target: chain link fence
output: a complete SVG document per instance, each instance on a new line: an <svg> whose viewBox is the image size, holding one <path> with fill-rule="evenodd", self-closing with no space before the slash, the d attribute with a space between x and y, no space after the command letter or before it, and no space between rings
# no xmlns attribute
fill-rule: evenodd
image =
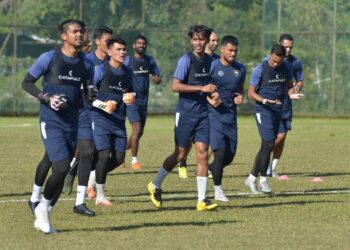
<svg viewBox="0 0 350 250"><path fill-rule="evenodd" d="M103 0L99 1L87 0L48 1L34 0L1 0L0 8L0 114L32 114L38 112L38 102L22 90L21 82L31 65L41 53L60 46L56 25L67 18L80 18L86 22L90 36L95 26L104 25L111 27L116 35L125 38L131 55L133 38L139 34L145 35L149 40L148 54L154 56L161 71L162 85L151 85L149 107L150 113L173 113L178 96L170 90L171 76L181 55L191 49L186 32L188 26L194 23L202 23L215 29L220 37L229 34L235 35L239 40L239 54L237 59L247 66L248 73L246 83L247 88L252 70L268 53L271 47L282 33L290 33L294 38L293 54L303 62L305 99L294 104L295 115L350 116L350 14L350 4L348 0L308 0L248 0L244 1L236 0L129 0ZM252 113L252 103L247 100L240 108L241 112Z"/></svg>

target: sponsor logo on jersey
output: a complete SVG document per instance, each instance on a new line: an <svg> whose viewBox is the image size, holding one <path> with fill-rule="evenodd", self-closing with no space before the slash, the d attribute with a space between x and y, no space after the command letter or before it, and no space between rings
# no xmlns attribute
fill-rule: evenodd
<svg viewBox="0 0 350 250"><path fill-rule="evenodd" d="M240 70L235 70L235 68L233 71L233 75L236 77L238 77L240 72L238 71Z"/></svg>
<svg viewBox="0 0 350 250"><path fill-rule="evenodd" d="M73 72L71 69L68 73L68 75L60 75L59 74L58 79L63 80L67 80L72 81L79 82L81 81L81 77L79 77L73 76Z"/></svg>
<svg viewBox="0 0 350 250"><path fill-rule="evenodd" d="M218 75L221 76L225 75L224 74L224 72L220 70L219 72L218 70Z"/></svg>
<svg viewBox="0 0 350 250"><path fill-rule="evenodd" d="M142 65L139 69L140 70L136 70L135 69L134 74L147 74L150 72L148 71L150 70L146 69L147 70L143 69Z"/></svg>
<svg viewBox="0 0 350 250"><path fill-rule="evenodd" d="M109 89L118 90L124 92L126 92L126 89L123 89L122 86L122 82L120 81L116 84L118 85L109 85Z"/></svg>

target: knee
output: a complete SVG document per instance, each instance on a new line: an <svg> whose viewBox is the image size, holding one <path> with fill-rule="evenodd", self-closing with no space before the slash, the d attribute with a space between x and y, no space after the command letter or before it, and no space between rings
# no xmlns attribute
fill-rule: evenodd
<svg viewBox="0 0 350 250"><path fill-rule="evenodd" d="M275 145L275 141L273 140L267 141L263 140L262 143L261 147L262 151L266 151L271 152L273 149Z"/></svg>

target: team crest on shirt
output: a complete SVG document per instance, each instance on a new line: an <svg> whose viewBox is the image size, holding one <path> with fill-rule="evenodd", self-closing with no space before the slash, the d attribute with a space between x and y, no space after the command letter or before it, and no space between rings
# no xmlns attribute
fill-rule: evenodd
<svg viewBox="0 0 350 250"><path fill-rule="evenodd" d="M233 75L236 77L238 77L240 72L238 71L240 70L235 70L235 68L233 71Z"/></svg>
<svg viewBox="0 0 350 250"><path fill-rule="evenodd" d="M224 74L225 73L221 70L217 72L219 73L218 74L219 76L223 76Z"/></svg>

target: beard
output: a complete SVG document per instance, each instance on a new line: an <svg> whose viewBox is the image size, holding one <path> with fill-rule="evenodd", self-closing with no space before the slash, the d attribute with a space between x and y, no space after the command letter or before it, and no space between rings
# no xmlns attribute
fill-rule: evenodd
<svg viewBox="0 0 350 250"><path fill-rule="evenodd" d="M146 50L146 48L144 47L138 47L135 49L136 53L140 54L144 54Z"/></svg>

